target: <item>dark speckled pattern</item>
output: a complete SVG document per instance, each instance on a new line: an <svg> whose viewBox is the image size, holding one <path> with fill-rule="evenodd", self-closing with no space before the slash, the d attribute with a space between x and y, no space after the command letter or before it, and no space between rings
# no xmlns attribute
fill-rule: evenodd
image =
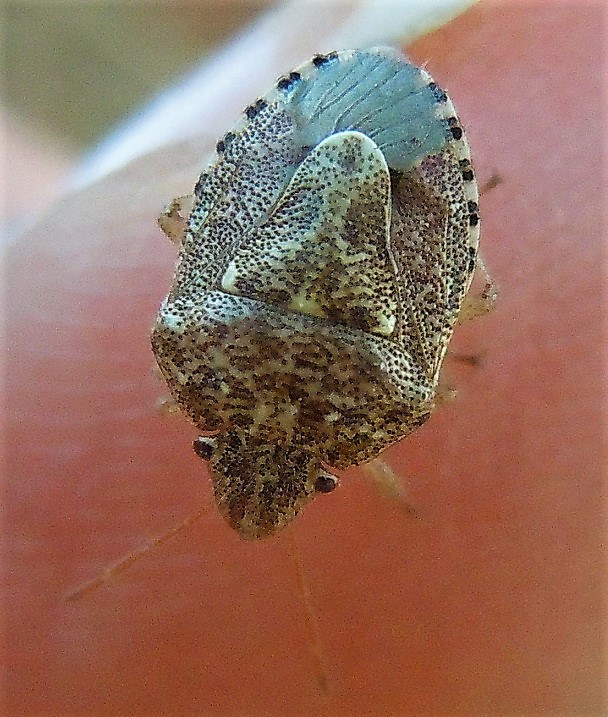
<svg viewBox="0 0 608 717"><path fill-rule="evenodd" d="M174 283L160 310L151 338L155 355L175 400L202 432L213 436L210 461L217 504L228 522L246 539L267 536L290 522L328 479L318 480L330 467L343 468L369 461L387 446L412 432L431 415L442 360L474 271L480 226L469 218L478 196L466 141L450 100L425 72L413 66L394 50L382 48L319 57L279 80L273 91L250 105L237 125L218 142L217 157L196 184L194 207L187 221Z"/></svg>

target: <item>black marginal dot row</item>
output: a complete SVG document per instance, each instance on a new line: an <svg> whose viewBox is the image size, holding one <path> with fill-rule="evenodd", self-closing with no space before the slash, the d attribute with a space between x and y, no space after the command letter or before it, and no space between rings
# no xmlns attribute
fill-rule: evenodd
<svg viewBox="0 0 608 717"><path fill-rule="evenodd" d="M224 152L227 146L234 140L235 136L234 132L227 132L222 139L219 140L216 144L216 151L219 155Z"/></svg>
<svg viewBox="0 0 608 717"><path fill-rule="evenodd" d="M471 164L469 159L460 160L459 164L462 174L463 180L468 182L474 180L474 174L472 169Z"/></svg>
<svg viewBox="0 0 608 717"><path fill-rule="evenodd" d="M319 54L315 55L312 59L312 64L318 68L323 66L332 61L336 60L338 57L338 53L334 51L327 54Z"/></svg>
<svg viewBox="0 0 608 717"><path fill-rule="evenodd" d="M447 102L448 98L447 94L433 81L428 84L428 88L429 88L433 94L437 103L443 103Z"/></svg>
<svg viewBox="0 0 608 717"><path fill-rule="evenodd" d="M289 89L301 79L300 73L294 71L287 75L282 77L278 80L277 84L277 88L281 90L285 90Z"/></svg>
<svg viewBox="0 0 608 717"><path fill-rule="evenodd" d="M450 117L447 121L452 136L455 140L459 140L463 137L463 132L457 117Z"/></svg>
<svg viewBox="0 0 608 717"><path fill-rule="evenodd" d="M197 197L201 196L205 185L208 179L208 175L203 172L199 177L194 188L194 193Z"/></svg>
<svg viewBox="0 0 608 717"><path fill-rule="evenodd" d="M468 252L469 255L468 270L470 274L474 271L476 264L477 251L475 247L469 245Z"/></svg>
<svg viewBox="0 0 608 717"><path fill-rule="evenodd" d="M256 102L248 106L245 110L245 114L248 119L254 119L258 115L260 111L267 107L267 102L263 99L258 99Z"/></svg>
<svg viewBox="0 0 608 717"><path fill-rule="evenodd" d="M479 225L478 203L472 200L468 201L469 220L469 224L473 227Z"/></svg>

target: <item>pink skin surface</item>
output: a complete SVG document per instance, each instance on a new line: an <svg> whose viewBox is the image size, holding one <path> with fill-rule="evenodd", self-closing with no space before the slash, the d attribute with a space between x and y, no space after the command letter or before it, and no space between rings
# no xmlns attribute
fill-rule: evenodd
<svg viewBox="0 0 608 717"><path fill-rule="evenodd" d="M605 86L597 65L602 49L601 11L569 4L503 4L479 6L407 50L450 92L467 128L480 183L498 170L503 183L481 199L484 258L501 288L497 311L459 330L453 350L480 353L481 366L446 365L446 380L460 390L456 401L440 409L420 431L384 455L405 482L418 519L378 493L359 469L347 472L339 489L309 505L292 528L310 586L328 667L329 695L318 689L287 533L259 542L245 543L225 524L213 506L206 468L189 447L195 433L183 419L161 417L155 407L165 388L155 377L147 334L172 274L175 249L155 227L155 218L168 199L191 190L214 136L152 153L58 203L8 251L6 259L6 449L3 520L5 715L41 715L558 714L599 714L605 702L603 653L605 642L605 325L604 142L598 109ZM202 520L77 602L66 602L65 594L202 505L209 507Z"/></svg>

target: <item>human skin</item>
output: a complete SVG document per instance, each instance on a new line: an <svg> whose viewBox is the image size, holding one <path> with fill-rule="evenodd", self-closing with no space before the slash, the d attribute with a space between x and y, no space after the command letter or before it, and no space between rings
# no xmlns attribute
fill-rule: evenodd
<svg viewBox="0 0 608 717"><path fill-rule="evenodd" d="M6 460L4 517L5 713L18 715L353 714L599 714L605 706L605 381L605 239L600 98L605 86L596 66L602 51L601 10L565 4L507 5L481 5L407 49L449 92L465 124L480 183L498 171L503 182L481 198L483 255L501 290L496 311L457 330L454 352L479 354L479 366L446 363L445 378L460 394L414 435L383 455L402 479L418 517L377 492L359 469L345 473L340 488L308 505L292 529L310 589L326 663L329 693L319 690L287 532L263 541L244 542L225 524L213 506L206 467L189 448L195 433L183 418L162 416L155 408L165 391L155 374L147 335L158 304L169 286L176 250L154 225L166 201L190 190L216 137L203 136L153 153L54 205L38 224L9 248L6 258ZM71 590L201 506L208 506L202 519L78 601L64 599Z"/></svg>

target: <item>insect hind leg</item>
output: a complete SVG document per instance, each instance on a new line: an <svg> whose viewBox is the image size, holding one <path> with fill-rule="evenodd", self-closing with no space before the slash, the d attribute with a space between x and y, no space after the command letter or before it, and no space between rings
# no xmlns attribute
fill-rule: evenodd
<svg viewBox="0 0 608 717"><path fill-rule="evenodd" d="M457 323L459 325L488 313L494 309L498 298L498 292L496 283L491 277L480 254L478 254L476 259L475 276L474 281L478 277L485 283L480 293L474 294L470 291L464 299L458 316Z"/></svg>

